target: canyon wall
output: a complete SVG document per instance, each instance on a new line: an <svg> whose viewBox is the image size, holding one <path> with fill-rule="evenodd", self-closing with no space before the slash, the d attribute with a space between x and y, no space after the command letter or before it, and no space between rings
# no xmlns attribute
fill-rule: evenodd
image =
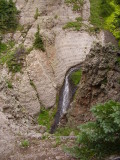
<svg viewBox="0 0 120 160"><path fill-rule="evenodd" d="M25 46L26 50L32 48L35 37L35 33L37 32L37 27L39 24L40 30L40 34L42 35L45 47L45 52L38 50L33 49L25 58L24 66L21 73L12 74L8 69L6 65L0 66L0 110L1 120L0 127L4 128L0 132L0 145L2 146L0 149L0 157L6 154L6 144L8 147L7 151L10 152L14 149L14 142L18 134L28 135L28 133L33 136L36 132L34 129L34 118L40 111L40 107L50 108L54 106L56 102L56 96L59 89L62 85L65 77L66 72L73 66L79 64L83 62L89 53L91 48L95 42L105 43L105 36L104 32L96 34L90 34L83 28L79 31L75 31L71 29L63 30L63 26L70 21L75 21L76 17L83 17L83 23L89 25L90 7L89 0L85 0L82 12L73 12L72 7L65 4L64 0L16 0L16 5L20 12L20 26L21 30L19 30L14 33L9 33L4 35L3 42L6 42L10 40L15 40L15 47L19 47L21 44ZM39 14L36 20L35 15L38 8ZM8 82L12 82L12 86L10 89L8 86ZM8 144L9 142L10 146Z"/></svg>

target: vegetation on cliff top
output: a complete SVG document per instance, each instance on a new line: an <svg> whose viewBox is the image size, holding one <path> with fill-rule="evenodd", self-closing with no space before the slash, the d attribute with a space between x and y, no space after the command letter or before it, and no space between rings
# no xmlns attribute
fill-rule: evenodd
<svg viewBox="0 0 120 160"><path fill-rule="evenodd" d="M91 6L91 15L90 20L93 25L98 28L108 30L112 33L119 42L119 46L120 44L120 1L118 0L90 0Z"/></svg>
<svg viewBox="0 0 120 160"><path fill-rule="evenodd" d="M0 0L0 32L4 32L13 31L17 28L18 22L18 13L19 13L16 7L14 2L12 1L14 0Z"/></svg>
<svg viewBox="0 0 120 160"><path fill-rule="evenodd" d="M82 23L82 18L81 17L77 17L75 20L75 21L68 22L63 28L64 29L72 29L76 31L79 31L81 29Z"/></svg>
<svg viewBox="0 0 120 160"><path fill-rule="evenodd" d="M72 5L73 9L73 11L81 11L84 4L84 0L65 0L65 3L68 5Z"/></svg>

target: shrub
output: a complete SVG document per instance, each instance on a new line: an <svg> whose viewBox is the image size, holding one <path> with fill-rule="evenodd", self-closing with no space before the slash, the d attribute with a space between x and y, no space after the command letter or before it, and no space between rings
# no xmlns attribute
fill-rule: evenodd
<svg viewBox="0 0 120 160"><path fill-rule="evenodd" d="M50 131L51 126L53 122L57 109L57 107L56 107L52 110L53 109L49 110L48 110L44 108L42 108L39 115L38 120L39 125L42 125L47 127L47 131Z"/></svg>
<svg viewBox="0 0 120 160"><path fill-rule="evenodd" d="M0 42L0 53L3 52L5 52L7 49L7 45L4 43Z"/></svg>
<svg viewBox="0 0 120 160"><path fill-rule="evenodd" d="M34 19L37 20L40 15L38 8L36 8L36 12L34 16Z"/></svg>
<svg viewBox="0 0 120 160"><path fill-rule="evenodd" d="M29 146L29 141L28 140L24 140L21 142L21 146L24 147L24 148Z"/></svg>
<svg viewBox="0 0 120 160"><path fill-rule="evenodd" d="M80 70L77 71L72 73L72 76L71 74L70 79L74 85L80 84L79 83L81 79L82 73L82 71Z"/></svg>
<svg viewBox="0 0 120 160"><path fill-rule="evenodd" d="M43 41L41 36L39 32L40 32L39 26L38 25L37 31L35 35L35 39L34 44L33 43L34 48L42 50L44 53L45 50Z"/></svg>
<svg viewBox="0 0 120 160"><path fill-rule="evenodd" d="M100 5L100 15L103 17L108 17L109 16L115 11L113 6L112 6L110 2L112 1L110 0L101 0Z"/></svg>
<svg viewBox="0 0 120 160"><path fill-rule="evenodd" d="M69 149L66 150L70 152L76 157L81 159L82 160L87 160L96 159L100 160L101 159L105 156L112 154L119 153L120 147L120 103L112 101L109 101L104 104L99 104L91 109L92 112L96 119L95 122L89 122L80 126L80 133L77 141L78 145L73 148Z"/></svg>
<svg viewBox="0 0 120 160"><path fill-rule="evenodd" d="M69 22L62 28L65 29L71 29L72 28L74 30L79 31L81 29L82 23L82 18L81 17L77 17L76 20L77 21Z"/></svg>
<svg viewBox="0 0 120 160"><path fill-rule="evenodd" d="M84 4L84 0L65 0L65 3L69 5L72 5L73 9L73 11L81 11Z"/></svg>
<svg viewBox="0 0 120 160"><path fill-rule="evenodd" d="M7 80L6 82L9 89L13 88L13 86L11 82L12 81Z"/></svg>
<svg viewBox="0 0 120 160"><path fill-rule="evenodd" d="M90 20L93 25L98 28L108 30L112 33L119 42L119 47L120 45L120 4L119 0L90 0L91 5L91 9L90 11L91 13Z"/></svg>
<svg viewBox="0 0 120 160"><path fill-rule="evenodd" d="M115 3L119 5L120 5L120 1L119 0L115 0Z"/></svg>
<svg viewBox="0 0 120 160"><path fill-rule="evenodd" d="M18 20L18 13L19 13L16 7L14 2L12 1L14 0L0 0L0 31L3 32L15 30L17 28Z"/></svg>
<svg viewBox="0 0 120 160"><path fill-rule="evenodd" d="M4 49L4 52L1 52L0 57L0 64L5 64L6 62L8 69L9 67L9 71L14 72L12 73L20 72L24 64L24 59L27 52L25 50L23 46L19 46L19 47L12 51L11 52L11 48L14 46L14 42L10 42L6 45L5 43L5 46L7 46L7 49Z"/></svg>
<svg viewBox="0 0 120 160"><path fill-rule="evenodd" d="M55 135L58 136L69 136L72 131L73 131L76 136L78 133L78 129L74 128L72 128L69 126L65 126L63 127L58 127L56 130Z"/></svg>
<svg viewBox="0 0 120 160"><path fill-rule="evenodd" d="M9 71L14 72L12 73L20 72L24 63L24 57L26 53L26 52L23 46L21 46L17 48L15 52L11 53L9 57L6 62L9 69Z"/></svg>

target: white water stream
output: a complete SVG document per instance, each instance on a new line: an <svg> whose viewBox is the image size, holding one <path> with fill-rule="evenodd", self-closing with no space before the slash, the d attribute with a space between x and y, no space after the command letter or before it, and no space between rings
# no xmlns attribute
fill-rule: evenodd
<svg viewBox="0 0 120 160"><path fill-rule="evenodd" d="M54 133L54 132L59 124L60 121L63 116L64 118L64 115L66 115L68 109L73 96L74 96L75 90L76 90L76 86L73 87L70 82L70 78L71 74L80 69L81 67L81 65L78 65L74 67L69 70L66 75L63 86L62 87L59 95L59 99L58 108L55 118L55 120L51 128L51 129L50 133Z"/></svg>
<svg viewBox="0 0 120 160"><path fill-rule="evenodd" d="M71 98L72 98L71 95L71 91L72 93L70 84L69 79L72 73L76 71L77 69L78 71L78 67L73 67L75 68L71 68L68 72L65 78L63 89L63 92L61 96L63 96L61 106L61 116L65 115L67 112L68 108L70 104Z"/></svg>

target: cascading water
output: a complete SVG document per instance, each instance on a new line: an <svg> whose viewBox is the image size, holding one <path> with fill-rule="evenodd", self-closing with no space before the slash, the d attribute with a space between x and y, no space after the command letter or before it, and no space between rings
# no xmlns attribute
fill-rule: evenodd
<svg viewBox="0 0 120 160"><path fill-rule="evenodd" d="M78 65L76 66L71 68L67 73L65 78L64 83L61 89L59 96L60 97L59 99L58 108L55 118L54 124L52 125L50 133L54 133L56 129L59 124L61 118L66 114L69 107L71 101L73 97L76 90L76 86L72 87L74 86L70 83L70 78L71 74L77 71L78 70L80 70L81 66L82 65Z"/></svg>

